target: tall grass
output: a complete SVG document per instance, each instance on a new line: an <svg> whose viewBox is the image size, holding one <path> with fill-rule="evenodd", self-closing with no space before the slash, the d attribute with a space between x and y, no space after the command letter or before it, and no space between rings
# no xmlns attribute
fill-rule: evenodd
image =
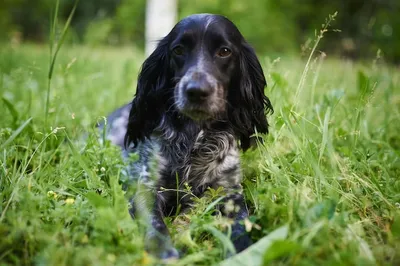
<svg viewBox="0 0 400 266"><path fill-rule="evenodd" d="M246 224L254 241L261 240L247 252L224 263L255 265L259 263L278 265L394 265L400 264L400 155L400 76L398 69L386 65L381 61L357 63L333 59L328 57L306 61L290 58L262 58L269 85L266 91L274 106L275 114L270 117L271 133L264 137L264 144L242 155L245 192L251 214ZM144 225L129 218L124 194L119 183L123 163L118 149L108 143L100 144L93 122L131 99L135 89L136 76L143 58L141 53L129 48L113 48L64 47L54 58L50 76L46 47L24 45L17 47L3 46L0 50L0 89L2 98L0 128L0 263L6 265L33 264L58 265L151 265L160 263L143 250ZM180 216L167 219L175 243L185 254L176 265L210 265L222 262L224 253L230 248L229 240L222 232L228 227L229 221L212 215L212 206L220 199L220 192L210 190L205 197L197 200L195 208ZM302 77L307 63L307 78Z"/></svg>
<svg viewBox="0 0 400 266"><path fill-rule="evenodd" d="M73 7L66 21L63 29L60 35L61 36L57 36L57 26L59 7L59 0L56 0L54 15L52 20L52 24L50 30L49 48L50 48L50 58L48 75L47 90L46 96L45 115L45 127L47 127L47 123L49 112L49 106L51 87L51 83L54 69L54 65L56 61L59 52L65 40L69 26L74 15L79 0L75 0Z"/></svg>

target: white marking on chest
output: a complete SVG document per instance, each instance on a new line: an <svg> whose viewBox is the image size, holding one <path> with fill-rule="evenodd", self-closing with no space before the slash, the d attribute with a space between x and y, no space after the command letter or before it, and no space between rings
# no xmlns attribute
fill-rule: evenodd
<svg viewBox="0 0 400 266"><path fill-rule="evenodd" d="M147 171L147 167L144 165L142 165L142 168L140 173L139 174L140 177L149 177L150 175L151 174Z"/></svg>
<svg viewBox="0 0 400 266"><path fill-rule="evenodd" d="M192 184L199 185L212 184L216 186L222 184L231 185L235 185L240 182L241 176L239 166L240 165L239 154L235 139L232 135L224 134L217 134L207 135L201 130L197 138L188 162L187 167L184 172L187 180Z"/></svg>

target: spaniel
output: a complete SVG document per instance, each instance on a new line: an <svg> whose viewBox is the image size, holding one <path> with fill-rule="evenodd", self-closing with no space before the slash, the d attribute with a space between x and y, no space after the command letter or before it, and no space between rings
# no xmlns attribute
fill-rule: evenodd
<svg viewBox="0 0 400 266"><path fill-rule="evenodd" d="M252 47L248 44L235 25L224 16L208 14L196 14L185 18L176 24L169 34L159 41L157 48L145 61L139 74L136 94L132 102L117 110L108 117L107 136L110 141L122 147L126 159L133 153L139 154L138 159L130 163L125 188L129 191L132 186L137 189L131 200L130 214L134 217L138 211L148 213L149 225L146 244L148 250L161 258L179 257L178 252L173 246L163 217L174 214L192 205L194 197L199 197L209 188L217 189L222 186L226 195L224 203L216 207L222 214L235 220L231 231L231 238L236 251L240 252L252 243L244 228L243 221L248 215L241 187L242 175L240 164L240 149L244 150L249 149L254 132L268 133L267 114L273 112L272 105L264 93L266 82L260 63ZM227 208L229 202L233 207Z"/></svg>

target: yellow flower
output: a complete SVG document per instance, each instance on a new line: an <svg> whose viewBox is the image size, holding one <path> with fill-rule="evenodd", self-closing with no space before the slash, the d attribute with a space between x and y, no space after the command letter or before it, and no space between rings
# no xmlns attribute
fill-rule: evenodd
<svg viewBox="0 0 400 266"><path fill-rule="evenodd" d="M73 198L67 198L65 201L66 204L69 205L73 204L75 201Z"/></svg>
<svg viewBox="0 0 400 266"><path fill-rule="evenodd" d="M89 239L87 235L86 234L82 237L81 242L81 243L85 244L88 243Z"/></svg>
<svg viewBox="0 0 400 266"><path fill-rule="evenodd" d="M56 199L58 196L54 191L48 191L47 193L47 197L50 198Z"/></svg>

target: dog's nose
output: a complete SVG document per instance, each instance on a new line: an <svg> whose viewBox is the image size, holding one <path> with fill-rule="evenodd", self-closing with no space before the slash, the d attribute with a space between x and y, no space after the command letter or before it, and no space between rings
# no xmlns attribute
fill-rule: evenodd
<svg viewBox="0 0 400 266"><path fill-rule="evenodd" d="M191 82L187 85L186 90L187 99L191 102L202 102L206 100L211 93L211 89L197 82Z"/></svg>

